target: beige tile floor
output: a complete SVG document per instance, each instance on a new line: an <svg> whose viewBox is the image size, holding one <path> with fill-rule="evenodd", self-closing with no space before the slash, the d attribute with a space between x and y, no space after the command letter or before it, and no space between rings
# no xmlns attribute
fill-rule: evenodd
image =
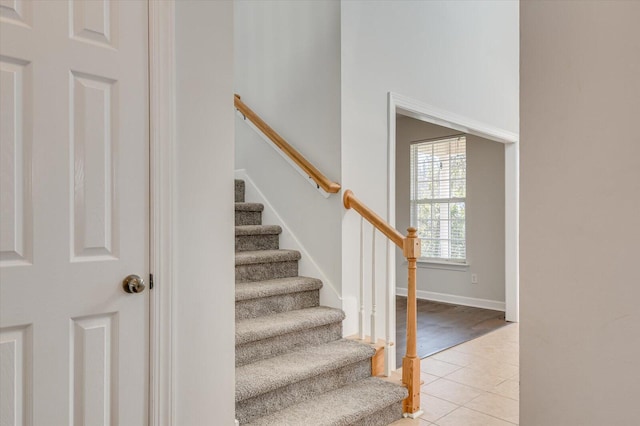
<svg viewBox="0 0 640 426"><path fill-rule="evenodd" d="M519 424L519 331L518 324L511 324L486 335L421 360L421 372L424 383L421 388L421 405L424 412L420 419L404 419L393 423L394 426L510 426Z"/></svg>

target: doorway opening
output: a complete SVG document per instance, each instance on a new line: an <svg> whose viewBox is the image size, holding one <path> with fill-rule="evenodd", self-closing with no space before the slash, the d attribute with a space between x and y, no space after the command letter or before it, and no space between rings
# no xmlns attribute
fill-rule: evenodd
<svg viewBox="0 0 640 426"><path fill-rule="evenodd" d="M389 93L389 217L396 228L403 231L410 226L416 227L421 240L422 256L418 263L417 291L418 303L418 355L423 358L487 333L511 322L518 322L518 254L517 250L518 204L518 156L517 135L475 122L397 94ZM392 321L397 330L396 346L398 353L389 357L399 360L404 347L404 325L406 314L407 274L403 257L393 253L388 260L390 277L395 283Z"/></svg>
<svg viewBox="0 0 640 426"><path fill-rule="evenodd" d="M396 228L404 230L411 226L416 228L421 241L422 256L418 263L417 289L418 299L418 356L423 358L474 338L505 325L504 187L504 149L503 144L400 114L396 114ZM397 361L404 349L407 269L399 266L396 270L397 296ZM406 262L398 253L396 263Z"/></svg>

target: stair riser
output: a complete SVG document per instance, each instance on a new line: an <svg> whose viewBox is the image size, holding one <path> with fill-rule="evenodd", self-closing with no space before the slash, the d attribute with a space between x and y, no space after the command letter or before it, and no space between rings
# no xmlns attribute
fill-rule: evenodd
<svg viewBox="0 0 640 426"><path fill-rule="evenodd" d="M342 323L338 322L317 327L294 332L236 346L236 367L252 363L264 359L273 357L294 350L302 349L303 347L314 346L340 339L342 336Z"/></svg>
<svg viewBox="0 0 640 426"><path fill-rule="evenodd" d="M262 220L261 216L263 212L257 211L235 211L235 226L252 225L261 225Z"/></svg>
<svg viewBox="0 0 640 426"><path fill-rule="evenodd" d="M298 426L304 424L319 426L355 425L360 426L388 425L402 416L403 388L370 377L374 350L367 346L341 339L344 314L341 310L320 307L319 292L321 281L298 276L298 261L301 253L291 250L279 250L279 226L245 226L262 224L263 203L245 202L245 181L235 180L235 211L236 291L236 358L236 419L242 424L281 426ZM337 411L335 407L347 407L347 411Z"/></svg>
<svg viewBox="0 0 640 426"><path fill-rule="evenodd" d="M236 316L236 320L252 318L300 309L319 306L319 289L313 291L309 291L294 293L241 301L237 301L235 309Z"/></svg>
<svg viewBox="0 0 640 426"><path fill-rule="evenodd" d="M332 390L365 378L370 375L371 363L369 358L320 375L285 386L247 400L236 402L236 415L241 424L250 421L255 418L274 412L309 399L328 391Z"/></svg>
<svg viewBox="0 0 640 426"><path fill-rule="evenodd" d="M400 402L390 405L381 410L375 412L351 424L351 426L386 426L402 418L403 410L401 400Z"/></svg>
<svg viewBox="0 0 640 426"><path fill-rule="evenodd" d="M241 180L235 180L235 202L244 202L245 200L245 182Z"/></svg>
<svg viewBox="0 0 640 426"><path fill-rule="evenodd" d="M279 235L275 234L276 235L241 235L235 237L235 250L238 251L272 250L279 249Z"/></svg>
<svg viewBox="0 0 640 426"><path fill-rule="evenodd" d="M240 265L236 265L235 270L235 278L236 282L243 282L258 281L298 276L298 263L296 259L295 261L276 262L252 264Z"/></svg>

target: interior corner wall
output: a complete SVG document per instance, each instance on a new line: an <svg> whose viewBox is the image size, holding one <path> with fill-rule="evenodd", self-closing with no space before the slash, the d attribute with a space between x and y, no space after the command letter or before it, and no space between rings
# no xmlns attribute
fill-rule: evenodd
<svg viewBox="0 0 640 426"><path fill-rule="evenodd" d="M173 364L174 425L234 424L235 412L234 281L233 143L234 134L233 101L233 5L231 1L210 1L183 0L175 2L176 123L174 201L174 256Z"/></svg>
<svg viewBox="0 0 640 426"><path fill-rule="evenodd" d="M519 2L391 1L341 1L342 67L341 81L342 89L342 181L344 189L352 189L356 196L384 218L388 218L388 113L387 98L390 91L475 121L518 134L519 52ZM359 222L354 212L346 212L343 221L342 251L343 255L343 297L357 296L359 239ZM386 262L378 262L377 276L386 277ZM378 259L385 259L385 247L380 247ZM383 329L384 315L380 315L378 329ZM380 287L378 300L383 300L384 292Z"/></svg>
<svg viewBox="0 0 640 426"><path fill-rule="evenodd" d="M250 108L331 180L341 183L340 78L340 3L335 1L252 1L235 1L235 89ZM327 200L278 153L236 115L236 168L245 170L328 279L338 293L341 288L341 215L342 207L340 194L332 194Z"/></svg>
<svg viewBox="0 0 640 426"><path fill-rule="evenodd" d="M492 141L472 135L466 135L467 169L466 219L467 259L468 267L453 266L423 263L418 264L417 285L418 297L422 297L420 292L430 292L473 299L466 302L496 308L505 304L505 187L504 183L505 167L504 144ZM457 131L408 117L397 115L396 126L396 228L403 231L410 227L410 147L412 142L462 134ZM407 263L398 249L396 259L396 287L407 290L407 268L402 266ZM478 284L471 284L471 274L477 274Z"/></svg>
<svg viewBox="0 0 640 426"><path fill-rule="evenodd" d="M640 239L640 143L637 126L640 109L640 28L636 23L640 14L640 2L521 2L521 244L520 403L520 424L524 426L551 425L637 425L640 418L640 367L640 281L638 277L638 243Z"/></svg>

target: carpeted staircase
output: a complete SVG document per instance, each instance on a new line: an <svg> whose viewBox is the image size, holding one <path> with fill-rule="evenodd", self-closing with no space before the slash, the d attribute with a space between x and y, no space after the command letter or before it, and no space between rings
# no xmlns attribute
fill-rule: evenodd
<svg viewBox="0 0 640 426"><path fill-rule="evenodd" d="M406 388L371 376L371 360L374 350L370 346L342 338L342 320L346 317L342 310L319 306L320 280L298 276L299 252L279 249L280 226L261 225L262 204L244 202L244 181L235 180L236 309L236 417L242 425L312 426L333 425L387 425L401 418L402 412L401 402L407 395Z"/></svg>

